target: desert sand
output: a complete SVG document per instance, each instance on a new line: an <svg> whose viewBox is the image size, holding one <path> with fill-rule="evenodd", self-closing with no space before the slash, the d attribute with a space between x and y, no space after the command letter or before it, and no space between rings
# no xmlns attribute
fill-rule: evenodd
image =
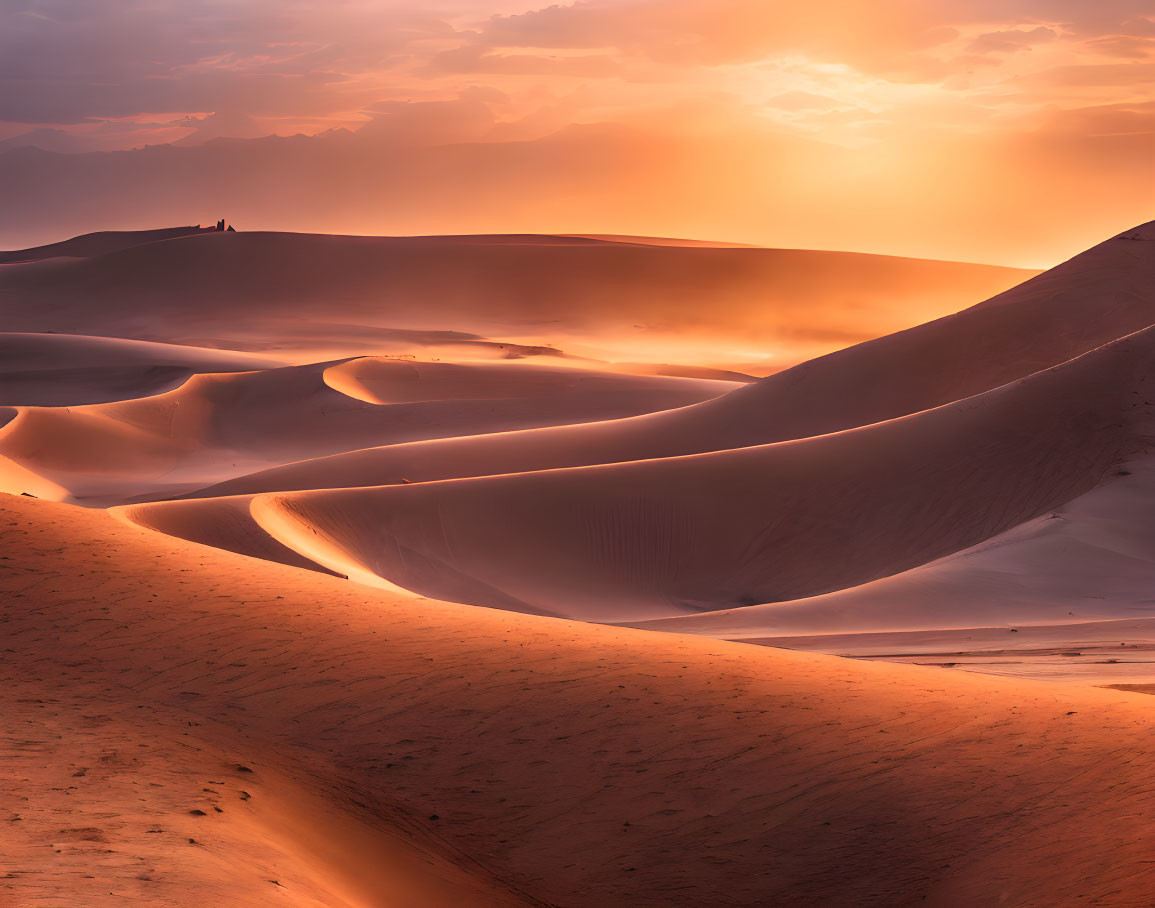
<svg viewBox="0 0 1155 908"><path fill-rule="evenodd" d="M247 353L102 337L91 337L61 334L0 333L0 405L66 407L142 398L180 387L196 374L264 370L283 365L280 361Z"/></svg>
<svg viewBox="0 0 1155 908"><path fill-rule="evenodd" d="M500 607L512 601L587 620L635 620L677 611L708 610L797 598L854 586L911 568L989 538L1085 493L1146 447L1155 430L1149 401L1155 396L1155 330L1121 340L1069 363L951 405L853 430L784 443L694 456L402 486L266 494L254 500L253 514L276 538L346 575L366 571L428 596Z"/></svg>
<svg viewBox="0 0 1155 908"><path fill-rule="evenodd" d="M90 236L4 255L0 274L0 621L4 679L0 760L0 904L325 905L1145 905L1154 884L1150 738L1155 699L1155 567L1150 510L1155 491L1155 223L1124 232L1042 274L959 264L625 236L337 237L180 229Z"/></svg>
<svg viewBox="0 0 1155 908"><path fill-rule="evenodd" d="M87 258L158 241L194 236L215 232L215 227L205 228L198 226L192 226L133 231L101 231L75 237L56 243L20 250L0 252L0 264L17 264L41 261L56 258Z"/></svg>
<svg viewBox="0 0 1155 908"><path fill-rule="evenodd" d="M917 666L872 664L705 639L572 623L394 595L160 536L91 510L15 497L3 499L5 695L18 702L6 715L6 834L13 845L1 886L19 905L68 897L91 905L124 897L156 904L635 904L880 903L924 896L934 904L1058 904L1077 899L1141 905L1151 888L1150 701L1144 695L952 674Z"/></svg>
<svg viewBox="0 0 1155 908"><path fill-rule="evenodd" d="M0 455L64 489L73 498L108 504L141 495L176 494L269 466L386 443L603 419L695 403L735 388L736 384L717 380L638 375L516 363L415 363L407 361L356 360L225 374L196 374L169 392L91 406L24 407L0 432ZM48 396L59 383L55 377L30 372L28 382ZM55 498L32 489L6 488Z"/></svg>

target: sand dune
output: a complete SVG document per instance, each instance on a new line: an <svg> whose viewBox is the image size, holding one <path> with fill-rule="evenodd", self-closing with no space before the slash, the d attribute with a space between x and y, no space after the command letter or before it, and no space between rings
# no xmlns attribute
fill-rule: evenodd
<svg viewBox="0 0 1155 908"><path fill-rule="evenodd" d="M247 353L101 337L49 334L0 333L0 406L75 406L144 397L170 390L184 383L195 373L235 372L273 368L283 364L277 361Z"/></svg>
<svg viewBox="0 0 1155 908"><path fill-rule="evenodd" d="M289 466L211 487L195 494L218 495L395 483L402 476L418 482L677 456L742 447L813 436L890 419L969 397L1080 355L1100 345L1155 323L1155 226L1154 222L1116 237L987 302L957 314L825 356L695 407L607 423L390 447Z"/></svg>
<svg viewBox="0 0 1155 908"><path fill-rule="evenodd" d="M21 498L3 498L0 525L10 569L0 575L7 697L15 698L2 757L36 798L4 804L19 862L0 882L0 897L22 903L59 897L99 905L110 892L144 901L313 904L388 903L387 894L413 904L502 904L520 899L562 904L857 904L925 899L929 904L1143 904L1151 889L1150 701L1140 695L944 674L934 669L861 663L711 640L567 623L388 595L324 576L207 549L120 524L99 512Z"/></svg>
<svg viewBox="0 0 1155 908"><path fill-rule="evenodd" d="M178 707L164 712L121 701L122 692L62 685L47 676L32 680L7 676L0 697L5 717L0 762L7 777L21 779L26 796L4 793L4 873L0 878L0 901L7 905L96 905L127 901L146 904L252 906L274 904L301 906L392 905L442 906L526 904L457 856L446 858L444 844L416 829L403 815L384 821L310 773L308 763L262 752L258 772L251 771L253 742L214 718Z"/></svg>
<svg viewBox="0 0 1155 908"><path fill-rule="evenodd" d="M1155 616L1155 529L1150 516L1155 506L1155 460L1148 457L1123 465L1106 483L1060 507L971 548L908 571L864 585L813 598L655 622L648 627L736 638L889 632L898 633L981 628L999 624L1019 628Z"/></svg>
<svg viewBox="0 0 1155 908"><path fill-rule="evenodd" d="M143 399L65 409L25 408L0 431L0 456L92 503L116 502L138 496L174 494L267 466L390 442L609 418L695 403L735 387L729 382L597 372L572 368L549 369L525 363L440 364L376 361L370 363L318 364L235 374L198 375L173 391ZM10 484L8 491L34 491Z"/></svg>
<svg viewBox="0 0 1155 908"><path fill-rule="evenodd" d="M440 401L498 401L514 399L544 399L559 407L570 397L604 395L609 401L626 391L638 394L672 392L670 399L683 403L698 402L693 398L717 396L735 389L735 384L714 379L679 381L654 380L642 377L633 380L620 373L565 366L517 365L490 363L429 363L377 357L362 357L327 367L322 374L325 384L349 397L369 403L385 405ZM568 419L571 415L563 413L560 418Z"/></svg>
<svg viewBox="0 0 1155 908"><path fill-rule="evenodd" d="M618 243L661 246L724 248L766 248L750 244L663 237L652 237L616 234L570 234L569 236Z"/></svg>
<svg viewBox="0 0 1155 908"><path fill-rule="evenodd" d="M252 517L250 512L252 495L177 502L161 502L112 508L111 513L134 524L174 537L263 560L334 574L311 558L280 543L265 531Z"/></svg>
<svg viewBox="0 0 1155 908"><path fill-rule="evenodd" d="M20 266L0 272L0 313L8 330L99 334L239 349L277 351L286 332L305 333L312 346L336 351L353 340L348 329L450 330L523 343L585 344L593 348L614 347L634 357L647 344L667 362L674 352L689 352L694 366L749 361L753 351L782 353L780 368L801 357L900 328L1006 289L1033 273L1014 269L835 252L655 245L569 237L509 236L449 237L357 237L243 232L201 235L151 243L47 268ZM362 343L331 355L372 352ZM706 350L720 361L702 361ZM299 335L288 346L299 350Z"/></svg>
<svg viewBox="0 0 1155 908"><path fill-rule="evenodd" d="M694 456L574 469L376 488L270 493L254 500L253 516L280 541L345 575L373 574L426 595L502 608L512 601L587 620L627 620L793 599L842 589L912 568L990 538L1087 492L1123 463L1149 448L1155 429L1155 327L1068 363L955 404L859 429L786 443Z"/></svg>
<svg viewBox="0 0 1155 908"><path fill-rule="evenodd" d="M0 251L0 264L10 264L34 262L55 258L86 258L118 251L147 243L198 235L214 232L215 227L203 228L199 226L192 226L134 231L103 231L78 236L56 243L22 250Z"/></svg>

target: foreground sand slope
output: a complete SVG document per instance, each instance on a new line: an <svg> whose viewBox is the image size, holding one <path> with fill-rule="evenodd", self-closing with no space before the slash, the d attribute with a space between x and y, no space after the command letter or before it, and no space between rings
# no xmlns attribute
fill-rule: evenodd
<svg viewBox="0 0 1155 908"><path fill-rule="evenodd" d="M235 374L197 375L179 388L149 398L72 408L25 408L0 431L0 454L17 468L42 477L42 484L9 483L3 488L56 498L44 489L59 486L74 498L103 504L147 494L159 496L194 488L259 467L376 444L614 417L695 403L733 389L734 383L711 380L625 374L520 363L424 363L378 360L325 363Z"/></svg>
<svg viewBox="0 0 1155 908"><path fill-rule="evenodd" d="M709 402L680 411L583 426L569 426L482 438L450 439L364 451L283 467L196 492L205 496L395 483L402 477L418 481L519 472L693 454L813 436L890 419L972 396L1057 364L1155 323L1155 225L1154 221L1114 237L1063 264L992 299L956 314L815 359Z"/></svg>
<svg viewBox="0 0 1155 908"><path fill-rule="evenodd" d="M258 745L221 723L179 707L165 711L144 707L125 694L6 675L0 695L0 810L5 811L0 862L0 902L6 906L112 904L266 906L495 906L527 903L460 854L447 860L445 843L422 834L402 813L384 817L361 808L322 776L310 774L307 756L281 762L264 752L257 771L245 764Z"/></svg>
<svg viewBox="0 0 1155 908"><path fill-rule="evenodd" d="M188 904L204 893L269 893L260 904L366 904L340 888L372 862L315 853L299 822L278 824L276 810L292 808L345 830L327 840L353 844L365 826L410 843L444 879L446 861L462 869L456 886L486 884L495 901L521 893L561 905L898 904L966 905L1145 904L1155 883L1150 697L954 675L931 669L858 663L704 639L583 625L387 595L318 575L198 547L119 523L102 513L20 498L1 498L4 570L0 574L5 672L53 699L46 723L22 709L5 713L5 775L24 778L17 795L37 792L37 803L4 805L38 824L20 842L21 867L0 879L8 900L53 904L65 885L71 903L111 904L110 890L163 904ZM100 859L69 854L87 834L108 837L113 854ZM56 781L40 776L67 764L91 769ZM52 761L28 760L25 747L51 747ZM115 749L116 778L98 760ZM83 865L96 869L60 877L55 869ZM113 817L91 815L107 797Z"/></svg>
<svg viewBox="0 0 1155 908"><path fill-rule="evenodd" d="M1124 462L1150 449L1155 433L1155 327L1051 369L972 398L900 419L819 437L697 456L399 486L272 493L254 499L252 515L275 539L336 571L361 580L374 575L429 596L497 607L527 605L586 620L619 621L785 600L843 589L903 571L988 539L1090 490Z"/></svg>

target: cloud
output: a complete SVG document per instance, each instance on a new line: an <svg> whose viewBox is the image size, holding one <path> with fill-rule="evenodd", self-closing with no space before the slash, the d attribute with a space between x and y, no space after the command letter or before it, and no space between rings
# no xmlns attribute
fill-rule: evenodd
<svg viewBox="0 0 1155 908"><path fill-rule="evenodd" d="M0 6L0 120L33 123L79 123L91 118L121 117L160 112L199 112L238 108L251 115L311 114L354 109L372 98L350 90L350 76L387 69L417 44L454 35L452 27L430 14L361 3L310 4L299 2L195 2L120 0L116 3L91 3L78 0L15 0Z"/></svg>
<svg viewBox="0 0 1155 908"><path fill-rule="evenodd" d="M359 137L401 146L430 146L479 141L485 138L494 128L496 120L486 100L495 98L493 94L482 91L472 91L452 100L420 102L386 102L376 105L371 112L373 117L356 132Z"/></svg>
<svg viewBox="0 0 1155 908"><path fill-rule="evenodd" d="M94 150L95 146L91 141L63 130L43 127L24 132L0 141L0 153L12 150L31 147L58 153L76 153Z"/></svg>
<svg viewBox="0 0 1155 908"><path fill-rule="evenodd" d="M999 53L1011 53L1029 49L1034 45L1051 41L1057 37L1057 31L1042 25L1032 29L1012 29L985 33L972 40L966 49L970 52L978 54Z"/></svg>
<svg viewBox="0 0 1155 908"><path fill-rule="evenodd" d="M582 0L567 6L554 6L513 16L494 17L482 31L483 40L494 47L571 48L611 48L666 64L715 65L753 61L781 51L807 52L826 59L841 59L874 71L900 71L926 62L906 57L951 40L956 34L949 24L915 4L885 0L867 5L853 0L832 0L820 5L769 3L758 0L640 0L622 3L606 0Z"/></svg>
<svg viewBox="0 0 1155 908"><path fill-rule="evenodd" d="M103 200L93 216L156 221L197 203L197 193L165 184L165 174L199 173L198 191L213 193L248 225L340 230L581 229L624 233L658 231L786 244L861 246L866 211L880 251L1007 260L1046 252L1070 217L1096 230L1116 216L1130 221L1142 194L1140 161L1149 148L1155 38L1150 0L832 0L817 5L755 0L399 0L8 0L0 5L0 134L72 151L177 143L126 155L147 179L137 181L88 155L56 158L17 151L22 175L54 198L65 198L40 172L88 186ZM78 226L82 203L64 200L30 215ZM317 139L255 136L317 134Z"/></svg>
<svg viewBox="0 0 1155 908"><path fill-rule="evenodd" d="M1051 88L1076 87L1097 87L1101 86L1114 87L1147 86L1150 95L1150 86L1155 85L1155 63L1114 63L1110 64L1077 64L1057 66L1035 74L1030 79L1034 84Z"/></svg>
<svg viewBox="0 0 1155 908"><path fill-rule="evenodd" d="M252 117L245 113L234 110L223 110L200 117L188 117L171 124L193 129L191 133L178 140L175 144L184 145L200 144L217 138L254 138L269 134Z"/></svg>
<svg viewBox="0 0 1155 908"><path fill-rule="evenodd" d="M533 76L553 76L571 78L606 78L621 74L622 68L611 54L552 55L527 53L506 54L492 52L481 45L464 45L437 54L423 71L431 75L456 74L475 74Z"/></svg>
<svg viewBox="0 0 1155 908"><path fill-rule="evenodd" d="M828 96L800 90L795 90L773 96L764 103L768 106L790 111L813 110L828 110L845 105L836 99Z"/></svg>
<svg viewBox="0 0 1155 908"><path fill-rule="evenodd" d="M1133 59L1144 59L1155 55L1155 38L1120 35L1110 35L1085 41L1085 47L1094 52L1108 56Z"/></svg>

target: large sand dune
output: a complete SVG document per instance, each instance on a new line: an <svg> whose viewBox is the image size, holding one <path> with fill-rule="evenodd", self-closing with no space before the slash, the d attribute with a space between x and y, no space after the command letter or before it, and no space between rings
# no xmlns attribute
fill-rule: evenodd
<svg viewBox="0 0 1155 908"><path fill-rule="evenodd" d="M0 269L0 313L7 330L98 334L239 349L295 351L299 358L325 348L333 355L398 350L372 347L388 340L389 330L442 331L583 346L615 359L674 359L685 351L696 365L717 365L700 359L707 354L731 367L779 350L780 360L758 360L763 368L778 369L809 355L909 325L1004 290L1033 273L1014 269L837 252L651 245L645 242L546 236L415 237L352 237L265 233L213 233L139 245L77 261Z"/></svg>
<svg viewBox="0 0 1155 908"><path fill-rule="evenodd" d="M898 417L972 396L1073 358L1106 343L1155 323L1155 226L1153 222L1109 240L999 296L957 314L818 358L696 407L607 423L383 448L294 465L231 481L196 494L225 495L284 490L390 484L404 477L415 482L667 457L743 447L823 434Z"/></svg>
<svg viewBox="0 0 1155 908"><path fill-rule="evenodd" d="M375 575L426 595L499 607L515 602L590 620L625 620L791 599L850 587L916 566L989 538L1089 491L1125 461L1148 449L1155 434L1155 329L1148 329L1068 363L964 401L896 420L810 439L695 456L573 469L376 488L270 493L254 500L253 515L281 542L349 576Z"/></svg>
<svg viewBox="0 0 1155 908"><path fill-rule="evenodd" d="M87 236L0 259L0 320L0 383L0 491L0 573L0 904L317 906L686 905L1146 905L1155 884L1150 697L1092 686L1149 692L1155 641L1155 411L1155 224L1147 224L1003 293L1023 273L965 265L612 236L329 237L180 230ZM822 351L995 294L983 304L753 381L736 371L758 350Z"/></svg>
<svg viewBox="0 0 1155 908"><path fill-rule="evenodd" d="M544 902L568 905L897 904L1144 904L1154 884L1149 701L1138 695L946 674L919 667L867 664L704 639L598 627L423 601L184 543L63 504L4 497L0 522L7 568L0 576L5 644L5 769L21 785L3 792L9 860L0 890L9 903L107 903L126 898L157 904L421 905Z"/></svg>

